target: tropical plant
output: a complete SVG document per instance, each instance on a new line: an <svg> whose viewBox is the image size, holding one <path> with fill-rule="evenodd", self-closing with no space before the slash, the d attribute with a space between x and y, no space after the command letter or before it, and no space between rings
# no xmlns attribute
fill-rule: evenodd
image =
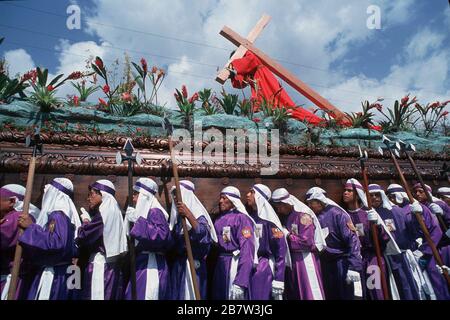
<svg viewBox="0 0 450 320"><path fill-rule="evenodd" d="M16 95L18 95L22 98L26 97L24 90L29 86L22 81L18 79L11 79L4 73L0 73L0 103L7 103L11 102Z"/></svg>
<svg viewBox="0 0 450 320"><path fill-rule="evenodd" d="M364 128L368 129L373 127L375 125L373 121L374 114L369 111L374 107L368 102L370 101L366 101L362 103L362 107L363 111L362 112L358 112L346 113L346 114L350 121L352 127L355 128Z"/></svg>
<svg viewBox="0 0 450 320"><path fill-rule="evenodd" d="M177 88L174 94L177 104L179 108L177 117L181 118L183 120L184 126L187 130L193 131L193 120L194 112L196 109L195 103L199 97L199 93L194 93L188 100L188 93L187 89L185 85L182 85L181 93Z"/></svg>
<svg viewBox="0 0 450 320"><path fill-rule="evenodd" d="M201 91L198 92L199 99L201 103L202 108L204 111L206 115L210 115L217 114L218 112L217 106L218 102L215 96L212 95L212 89L206 89L206 88Z"/></svg>
<svg viewBox="0 0 450 320"><path fill-rule="evenodd" d="M218 98L218 100L219 104L225 113L230 115L234 115L238 104L238 95L236 94L229 94L222 88L221 94L223 98Z"/></svg>
<svg viewBox="0 0 450 320"><path fill-rule="evenodd" d="M428 103L426 106L422 106L418 103L415 104L415 107L419 115L419 119L421 119L425 129L424 134L427 138L434 130L441 121L445 124L445 119L449 112L444 110L445 106L450 103L450 100L449 100L442 103L438 101L432 103Z"/></svg>
<svg viewBox="0 0 450 320"><path fill-rule="evenodd" d="M71 82L72 86L76 89L78 93L79 101L82 102L86 101L89 96L100 89L100 86L96 85L90 86L86 86L86 81L84 80L80 82L82 83L77 83Z"/></svg>
<svg viewBox="0 0 450 320"><path fill-rule="evenodd" d="M386 120L380 121L380 124L384 133L388 133L395 132L402 130L410 130L410 128L413 123L413 116L416 110L409 108L409 106L417 102L416 96L409 101L409 94L402 98L400 102L397 100L395 101L393 109L388 109L389 115L383 112L383 107L378 103L374 104L376 109L383 115ZM381 101L380 99L376 101Z"/></svg>
<svg viewBox="0 0 450 320"><path fill-rule="evenodd" d="M253 119L253 101L251 100L244 99L240 101L239 100L238 106L240 110L240 115L246 117L251 120Z"/></svg>
<svg viewBox="0 0 450 320"><path fill-rule="evenodd" d="M134 74L134 79L143 95L143 99L144 103L151 103L158 104L157 93L162 84L164 80L166 75L164 70L153 66L149 73L147 61L142 57L139 65L133 62L132 63L138 74ZM152 86L152 89L150 93L150 97L147 96L146 83L147 78L149 79ZM138 93L138 98L140 98L140 93Z"/></svg>

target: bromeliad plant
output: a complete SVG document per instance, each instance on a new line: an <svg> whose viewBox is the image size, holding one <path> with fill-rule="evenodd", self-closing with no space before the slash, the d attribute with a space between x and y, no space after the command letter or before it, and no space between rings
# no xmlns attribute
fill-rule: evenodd
<svg viewBox="0 0 450 320"><path fill-rule="evenodd" d="M236 114L236 108L238 104L238 98L239 98L237 94L229 94L222 88L221 94L223 98L218 98L218 100L219 104L225 113L225 114L234 115Z"/></svg>
<svg viewBox="0 0 450 320"><path fill-rule="evenodd" d="M206 115L213 115L218 113L217 103L218 104L219 103L217 99L213 94L212 96L212 89L208 89L206 88L203 90L198 92L199 99L201 103L202 108L204 111Z"/></svg>
<svg viewBox="0 0 450 320"><path fill-rule="evenodd" d="M367 101L366 101L362 103L362 107L363 111L362 112L358 112L346 113L346 114L350 121L352 127L355 128L364 128L368 129L370 128L374 128L375 125L373 121L374 114L370 111L374 106Z"/></svg>
<svg viewBox="0 0 450 320"><path fill-rule="evenodd" d="M409 94L402 98L400 102L397 100L395 101L393 109L388 109L389 115L383 112L383 106L378 102L383 100L379 98L376 103L374 103L375 108L383 115L386 120L380 121L381 128L383 133L389 133L396 132L402 130L409 131L413 122L413 114L418 111L408 107L417 102L416 96L410 101Z"/></svg>
<svg viewBox="0 0 450 320"><path fill-rule="evenodd" d="M28 98L29 101L39 106L42 112L49 112L55 108L61 102L56 96L57 88L64 84L68 80L77 80L84 76L80 71L73 72L65 78L63 78L64 74L60 74L53 79L47 84L48 76L48 69L42 69L38 67L35 71L31 71L24 75L23 80L30 82L31 86L34 90Z"/></svg>
<svg viewBox="0 0 450 320"><path fill-rule="evenodd" d="M77 83L71 82L72 86L77 90L78 93L78 97L77 95L79 101L82 102L86 101L88 97L100 89L100 86L96 85L88 86L86 86L86 81L82 79L81 83Z"/></svg>
<svg viewBox="0 0 450 320"><path fill-rule="evenodd" d="M415 107L419 115L419 119L421 119L423 123L425 131L424 134L426 138L436 129L437 125L441 122L445 123L445 119L449 112L444 110L446 105L450 103L450 100L449 100L442 103L438 101L433 103L429 103L425 106L423 106L418 103L415 104Z"/></svg>
<svg viewBox="0 0 450 320"><path fill-rule="evenodd" d="M184 84L181 89L181 93L178 89L174 89L177 91L174 94L179 110L177 111L178 115L177 116L182 119L183 123L184 123L184 127L192 132L193 130L193 122L194 112L196 109L195 103L199 98L199 94L195 93L188 99L188 93L187 89Z"/></svg>
<svg viewBox="0 0 450 320"><path fill-rule="evenodd" d="M24 91L28 86L23 80L15 79L11 79L4 73L0 73L0 103L9 103L13 100L15 96L19 95L22 99L26 97Z"/></svg>
<svg viewBox="0 0 450 320"><path fill-rule="evenodd" d="M149 73L147 61L142 57L139 65L133 62L132 63L134 67L138 74L133 73L134 79L137 84L139 88L138 94L138 98L140 98L140 91L143 95L143 101L145 105L153 104L158 105L158 98L157 93L163 82L166 74L164 70L153 66ZM151 92L148 98L146 87L146 80L149 79L152 86Z"/></svg>

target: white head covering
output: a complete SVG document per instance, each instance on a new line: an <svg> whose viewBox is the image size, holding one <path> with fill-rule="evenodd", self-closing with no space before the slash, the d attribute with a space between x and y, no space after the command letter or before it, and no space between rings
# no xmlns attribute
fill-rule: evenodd
<svg viewBox="0 0 450 320"><path fill-rule="evenodd" d="M195 189L194 185L191 181L185 180L180 180L180 190L183 203L187 206L197 220L200 216L204 216L208 222L209 230L211 237L214 242L217 242L218 240L214 225L212 221L208 212L201 202L194 193ZM173 230L178 218L178 213L175 201L174 202L173 192L175 189L175 185L171 190L171 197L172 203L170 219L170 230ZM191 226L188 220L186 220L188 227L192 227Z"/></svg>
<svg viewBox="0 0 450 320"><path fill-rule="evenodd" d="M442 196L446 198L450 198L450 187L442 187L437 190L437 194L440 196Z"/></svg>
<svg viewBox="0 0 450 320"><path fill-rule="evenodd" d="M68 178L56 178L49 184L45 185L41 211L36 223L43 227L47 224L49 215L55 211L63 211L75 227L75 233L74 235L76 238L78 229L82 225L76 208L72 200L73 196L73 184Z"/></svg>
<svg viewBox="0 0 450 320"><path fill-rule="evenodd" d="M380 193L382 200L382 205L385 209L392 210L392 205L393 205L389 199L388 198L385 192L381 187L380 185L376 184L371 184L368 186L369 192L370 193Z"/></svg>
<svg viewBox="0 0 450 320"><path fill-rule="evenodd" d="M345 188L356 190L358 196L363 206L367 208L368 207L366 195L364 191L363 187L357 179L351 178L352 179L348 179L345 185Z"/></svg>
<svg viewBox="0 0 450 320"><path fill-rule="evenodd" d="M407 194L402 186L398 184L390 184L387 189L387 195L392 194L395 196L397 204L401 204L405 200L409 201Z"/></svg>
<svg viewBox="0 0 450 320"><path fill-rule="evenodd" d="M256 184L251 188L254 190L256 206L257 206L257 212L258 216L262 219L273 223L278 229L282 230L285 236L284 239L286 242L287 249L289 247L287 241L286 237L288 236L288 232L282 225L280 220L278 216L270 204L269 200L272 194L270 190L266 185L260 184ZM288 249L286 252L286 266L291 267L292 263L290 253Z"/></svg>
<svg viewBox="0 0 450 320"><path fill-rule="evenodd" d="M281 202L286 203L294 207L295 212L301 212L310 215L313 220L315 227L315 232L314 239L316 248L321 252L326 246L325 238L323 234L322 229L318 220L315 214L307 205L302 202L297 198L289 193L285 188L279 188L274 191L272 195L272 201L277 202Z"/></svg>
<svg viewBox="0 0 450 320"><path fill-rule="evenodd" d="M388 235L390 239L390 240L387 245L385 251L387 255L393 255L402 253L396 242L390 231L388 229L384 221L379 215L376 211L377 215L377 223L382 226L385 231ZM363 204L363 206L367 208L368 207L367 202L366 196L362 186L356 179L349 179L344 187L349 188L354 187L357 191L358 196Z"/></svg>
<svg viewBox="0 0 450 320"><path fill-rule="evenodd" d="M125 230L123 224L123 219L121 210L115 198L115 188L112 182L108 180L99 180L89 186L100 191L102 198L102 202L99 209L104 224L103 237L105 248L107 258L119 255L127 251L127 246Z"/></svg>
<svg viewBox="0 0 450 320"><path fill-rule="evenodd" d="M223 189L222 190L220 194L226 196L234 206L236 210L244 214L252 221L254 230L253 234L254 236L255 251L254 254L254 264L258 264L259 260L258 259L257 253L259 248L259 238L257 237L256 230L256 224L254 220L248 213L244 205L241 200L241 196L240 192L237 188L232 186L228 186Z"/></svg>
<svg viewBox="0 0 450 320"><path fill-rule="evenodd" d="M12 193L12 197L16 198L15 199L14 209L17 211L23 211L23 207L24 203L23 201L25 196L26 188L20 185L16 184L9 184L2 187L3 188L11 192ZM29 214L30 214L37 220L39 216L40 210L36 206L31 203L30 202L29 209Z"/></svg>
<svg viewBox="0 0 450 320"><path fill-rule="evenodd" d="M334 206L340 209L350 218L350 217L345 209L341 207L341 206L331 199L326 197L326 193L323 189L316 187L315 187L308 190L307 195L306 201L316 200L322 202L325 206L330 205Z"/></svg>

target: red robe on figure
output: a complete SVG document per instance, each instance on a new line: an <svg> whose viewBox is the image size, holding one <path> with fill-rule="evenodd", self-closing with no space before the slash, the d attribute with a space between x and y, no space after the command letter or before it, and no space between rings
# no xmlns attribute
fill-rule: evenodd
<svg viewBox="0 0 450 320"><path fill-rule="evenodd" d="M248 83L251 86L252 98L260 104L264 97L268 101L273 102L274 107L279 107L283 106L290 110L292 117L299 120L308 122L316 125L325 121L325 120L306 110L297 106L292 100L269 69L265 66L262 63L256 55L249 51L247 51L243 58L232 60L231 65L236 72L235 76L231 78L232 86L240 89L246 87ZM255 109L260 108L257 105Z"/></svg>

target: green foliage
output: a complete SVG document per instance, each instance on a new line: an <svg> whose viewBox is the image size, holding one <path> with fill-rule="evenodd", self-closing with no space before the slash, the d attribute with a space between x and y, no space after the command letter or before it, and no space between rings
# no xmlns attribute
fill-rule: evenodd
<svg viewBox="0 0 450 320"><path fill-rule="evenodd" d="M218 99L219 104L225 113L230 115L234 115L238 104L238 98L239 98L237 94L227 94L223 88L221 93L222 97Z"/></svg>
<svg viewBox="0 0 450 320"><path fill-rule="evenodd" d="M17 94L22 98L25 98L24 90L27 88L27 85L17 79L10 79L5 73L0 73L0 103L10 103Z"/></svg>
<svg viewBox="0 0 450 320"><path fill-rule="evenodd" d="M349 118L351 122L351 126L354 128L364 128L368 129L370 126L374 125L373 118L374 114L368 110L372 109L371 108L371 104L370 106L369 101L364 101L366 102L362 103L362 107L363 111L362 112L358 112L346 113L347 117Z"/></svg>
<svg viewBox="0 0 450 320"><path fill-rule="evenodd" d="M79 100L82 101L86 101L89 96L100 89L100 86L92 85L94 86L86 86L85 80L80 83L82 84L78 83L71 82L72 86L77 90L79 96Z"/></svg>
<svg viewBox="0 0 450 320"><path fill-rule="evenodd" d="M214 104L213 100L217 100L212 95L212 89L208 89L206 88L201 91L198 92L200 103L201 101L201 106L204 111L206 115L211 115L219 113L217 108Z"/></svg>

